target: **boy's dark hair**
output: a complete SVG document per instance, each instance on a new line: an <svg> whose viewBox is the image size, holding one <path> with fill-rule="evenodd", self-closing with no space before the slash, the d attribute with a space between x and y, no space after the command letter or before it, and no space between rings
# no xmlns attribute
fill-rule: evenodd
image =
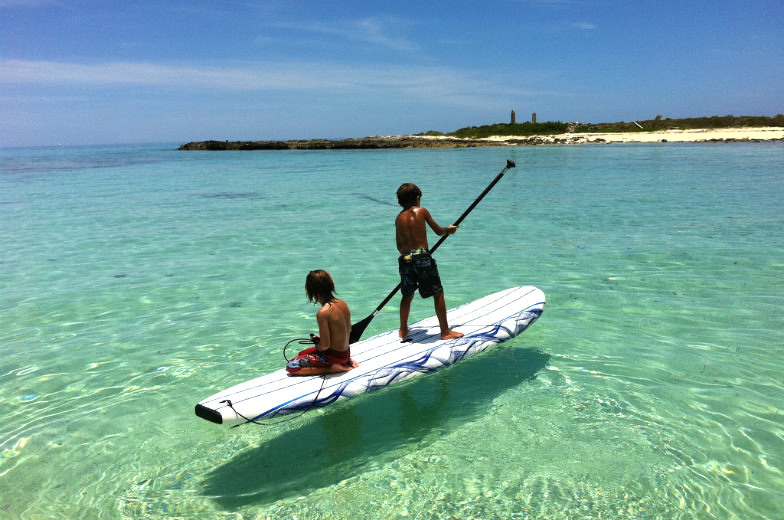
<svg viewBox="0 0 784 520"><path fill-rule="evenodd" d="M309 302L317 303L321 300L328 302L336 298L335 291L334 282L330 274L326 270L318 269L309 272L306 278L305 288Z"/></svg>
<svg viewBox="0 0 784 520"><path fill-rule="evenodd" d="M419 187L411 183L404 183L398 188L397 193L398 202L403 208L416 204L418 197L421 197L422 193Z"/></svg>

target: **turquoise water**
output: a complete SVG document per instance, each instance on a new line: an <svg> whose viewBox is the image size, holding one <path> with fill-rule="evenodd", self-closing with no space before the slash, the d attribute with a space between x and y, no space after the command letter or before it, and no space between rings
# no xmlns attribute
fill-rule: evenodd
<svg viewBox="0 0 784 520"><path fill-rule="evenodd" d="M0 518L477 518L775 519L784 517L784 362L781 355L784 299L784 147L783 143L661 144L382 151L177 152L170 146L0 150ZM547 294L547 308L538 322L511 342L442 371L273 426L230 429L196 418L194 403L224 388L281 367L284 342L315 330L315 308L305 300L304 277L311 268L330 270L356 321L369 314L397 283L394 237L395 190L401 182L416 182L424 191L423 202L443 226L456 219L511 158L517 164L437 252L449 307L516 285L537 285ZM372 322L364 337L397 327L397 297ZM431 302L415 300L411 320L432 315Z"/></svg>

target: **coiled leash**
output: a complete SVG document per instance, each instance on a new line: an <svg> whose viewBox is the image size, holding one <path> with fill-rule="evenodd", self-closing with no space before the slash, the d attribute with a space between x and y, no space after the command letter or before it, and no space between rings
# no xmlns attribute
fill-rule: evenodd
<svg viewBox="0 0 784 520"><path fill-rule="evenodd" d="M291 343L297 342L301 345L318 345L319 341L314 334L310 334L310 338L297 338L293 339L286 343L283 350L283 356L287 363L291 360L286 356L286 350Z"/></svg>
<svg viewBox="0 0 784 520"><path fill-rule="evenodd" d="M322 379L321 385L314 398L312 403L298 414L273 422L260 422L254 419L248 418L236 410L233 406L231 400L227 399L219 402L225 404L240 417L247 422L234 425L230 428L235 428L250 423L263 426L276 425L296 419L314 407L326 381L326 374L319 375ZM317 345L318 341L317 337L311 333L310 338L295 338L286 343L283 350L283 356L287 363L291 360L286 356L286 350L290 344L297 342L301 345Z"/></svg>

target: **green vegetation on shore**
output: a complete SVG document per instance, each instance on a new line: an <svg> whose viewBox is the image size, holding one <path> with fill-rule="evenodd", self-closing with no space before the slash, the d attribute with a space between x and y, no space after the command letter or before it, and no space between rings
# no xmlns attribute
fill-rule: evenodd
<svg viewBox="0 0 784 520"><path fill-rule="evenodd" d="M563 137L543 139L544 136L572 133L588 134L613 132L624 133L642 133L650 131L673 129L708 129L742 127L784 127L784 115L780 114L774 117L756 116L719 116L696 118L672 119L659 116L652 120L642 120L627 122L606 123L548 122L538 123L528 122L512 124L497 123L490 125L466 127L451 133L431 131L411 136L380 136L340 139L320 139L277 141L243 141L211 140L188 143L180 146L179 150L279 150L294 149L305 150L352 149L449 148L484 146L498 146L497 142L481 139L492 136L506 137L506 144L523 145L556 144L567 144L567 140L576 143L577 137L569 139ZM423 139L424 136L439 136L445 139ZM594 142L605 142L600 137Z"/></svg>
<svg viewBox="0 0 784 520"><path fill-rule="evenodd" d="M528 122L511 124L507 123L498 123L489 125L465 127L450 133L443 133L435 131L426 132L418 135L440 135L461 138L483 138L491 136L519 136L552 135L570 132L588 133L593 132L640 132L666 130L674 128L683 129L706 129L740 127L784 127L784 114L779 114L775 117L759 116L719 116L673 119L659 116L651 120L640 120L628 122L600 123L578 123L548 122L538 123Z"/></svg>

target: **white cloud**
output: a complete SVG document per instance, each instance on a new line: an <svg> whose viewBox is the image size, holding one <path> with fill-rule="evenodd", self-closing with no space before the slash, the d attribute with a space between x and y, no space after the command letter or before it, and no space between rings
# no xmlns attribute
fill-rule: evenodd
<svg viewBox="0 0 784 520"><path fill-rule="evenodd" d="M531 94L514 85L518 82L502 78L491 78L479 71L468 71L444 67L427 67L359 66L306 62L279 63L261 62L246 63L231 67L151 64L147 63L117 62L98 64L85 64L44 61L7 60L0 63L0 84L23 86L64 86L108 88L130 86L169 88L185 92L195 90L228 91L312 90L339 94L356 93L387 93L391 96L409 96L442 104L466 105L491 98L503 98Z"/></svg>
<svg viewBox="0 0 784 520"><path fill-rule="evenodd" d="M254 90L284 88L306 89L327 86L338 87L344 82L331 84L311 68L307 74L292 68L261 64L244 68L224 68L220 67L163 65L145 63L119 62L96 64L83 64L40 61L6 60L2 65L0 83L13 84L105 86L120 85L131 85L188 88L213 88L229 90Z"/></svg>
<svg viewBox="0 0 784 520"><path fill-rule="evenodd" d="M293 23L283 22L275 24L276 27L295 31L336 37L351 42L361 42L394 50L411 52L417 50L418 46L405 37L389 34L396 32L396 29L408 23L395 19L376 17L369 17L363 19L329 23L323 22Z"/></svg>
<svg viewBox="0 0 784 520"><path fill-rule="evenodd" d="M57 5L60 3L56 0L0 0L0 8L27 7L38 7L48 5Z"/></svg>

